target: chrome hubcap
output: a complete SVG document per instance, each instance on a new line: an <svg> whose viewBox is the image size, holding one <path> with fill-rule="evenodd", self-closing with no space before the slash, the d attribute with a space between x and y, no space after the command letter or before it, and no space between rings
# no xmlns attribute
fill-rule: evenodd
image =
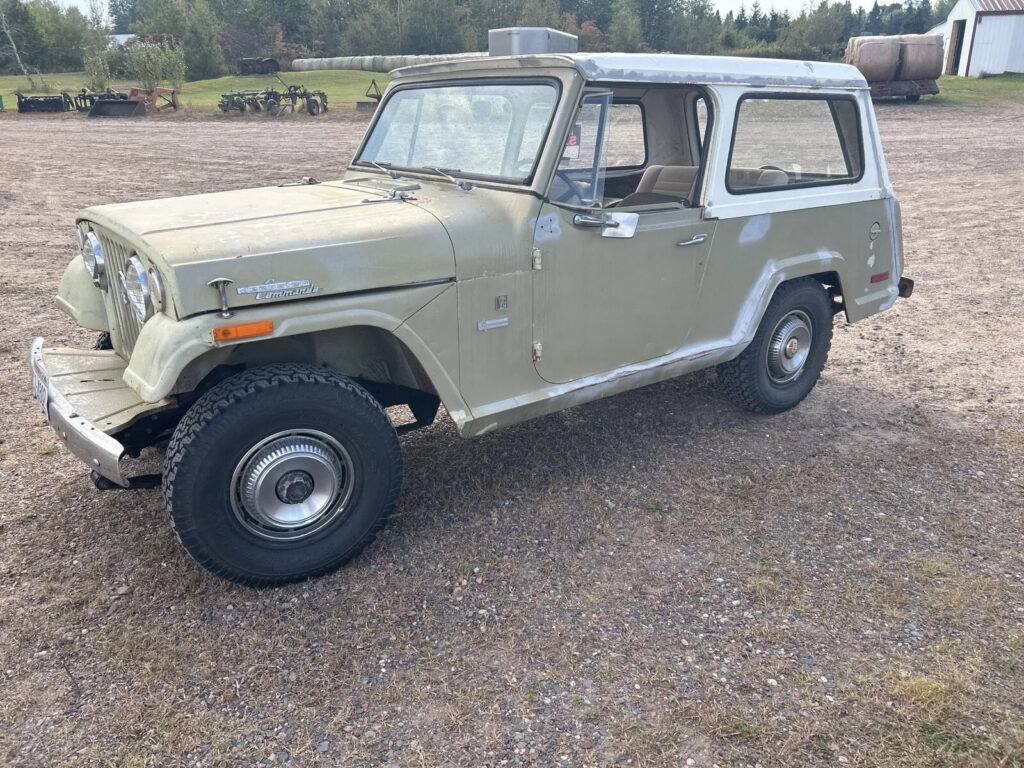
<svg viewBox="0 0 1024 768"><path fill-rule="evenodd" d="M348 452L331 436L315 430L298 430L278 433L264 439L250 449L238 463L232 477L232 506L238 520L250 531L262 537L279 540L292 540L307 537L327 526L345 512L353 487L353 466Z"/></svg>
<svg viewBox="0 0 1024 768"><path fill-rule="evenodd" d="M782 318L771 335L767 351L767 368L770 379L776 383L787 383L796 379L802 371L810 353L813 325L809 316L801 310L795 310Z"/></svg>

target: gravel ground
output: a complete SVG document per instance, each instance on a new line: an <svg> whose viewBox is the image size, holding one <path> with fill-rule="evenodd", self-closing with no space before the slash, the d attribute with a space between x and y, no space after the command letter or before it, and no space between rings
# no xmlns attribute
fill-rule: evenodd
<svg viewBox="0 0 1024 768"><path fill-rule="evenodd" d="M84 205L339 175L364 126L339 120L110 122L0 114L0 364L0 692L0 761L8 765L681 766L1019 766L1024 764L1024 465L1024 329L1021 248L1024 230L1023 104L973 110L922 105L877 108L892 177L903 205L908 268L918 287L913 299L856 326L838 325L830 362L814 394L793 412L766 419L739 411L723 399L710 372L635 391L471 441L459 440L449 419L402 439L407 469L403 497L389 530L349 568L309 583L258 592L219 581L196 568L175 542L156 491L100 493L44 424L31 399L25 366L26 341L39 333L58 344L85 345L93 340L52 307L52 293L73 248L72 215Z"/></svg>

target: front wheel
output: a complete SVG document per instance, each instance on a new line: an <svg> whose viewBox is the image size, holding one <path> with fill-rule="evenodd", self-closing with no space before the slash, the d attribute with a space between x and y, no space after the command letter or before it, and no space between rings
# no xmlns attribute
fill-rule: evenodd
<svg viewBox="0 0 1024 768"><path fill-rule="evenodd" d="M780 284L769 304L751 343L737 358L718 366L719 381L729 396L740 405L755 412L773 414L793 408L807 396L819 378L829 352L832 336L833 305L830 296L819 282L812 278L802 278Z"/></svg>
<svg viewBox="0 0 1024 768"><path fill-rule="evenodd" d="M217 385L195 403L178 426L168 446L163 490L168 511L180 542L198 563L219 576L254 587L284 583L330 572L356 556L372 540L385 523L401 488L401 456L396 434L381 406L359 385L324 368L307 365L272 365L248 370Z"/></svg>

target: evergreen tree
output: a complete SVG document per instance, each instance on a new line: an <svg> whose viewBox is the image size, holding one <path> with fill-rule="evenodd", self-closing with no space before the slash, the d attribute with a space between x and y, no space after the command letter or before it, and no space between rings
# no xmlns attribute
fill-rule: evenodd
<svg viewBox="0 0 1024 768"><path fill-rule="evenodd" d="M643 40L639 12L639 0L613 0L612 9L611 29L610 33L612 47L614 51L630 52L639 51L643 44Z"/></svg>
<svg viewBox="0 0 1024 768"><path fill-rule="evenodd" d="M226 74L227 68L218 38L219 22L203 0L190 0L192 7L187 19L185 33L183 37L183 46L188 80L195 80L216 78Z"/></svg>

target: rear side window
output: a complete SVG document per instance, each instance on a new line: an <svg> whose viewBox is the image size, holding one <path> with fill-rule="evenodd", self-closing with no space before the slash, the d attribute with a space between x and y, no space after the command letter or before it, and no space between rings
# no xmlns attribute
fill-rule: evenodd
<svg viewBox="0 0 1024 768"><path fill-rule="evenodd" d="M738 107L726 187L737 194L779 189L855 182L861 178L863 171L863 152L858 108L853 98L831 97L798 98L784 96L758 97L743 97Z"/></svg>

